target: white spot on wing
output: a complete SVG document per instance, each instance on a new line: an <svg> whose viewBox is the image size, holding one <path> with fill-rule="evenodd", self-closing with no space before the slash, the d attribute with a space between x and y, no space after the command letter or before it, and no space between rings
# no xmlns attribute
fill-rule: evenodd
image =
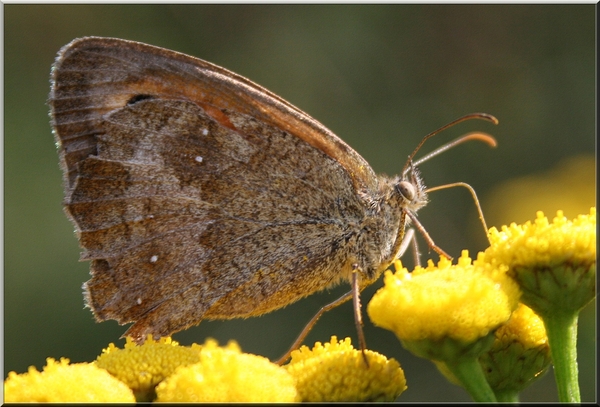
<svg viewBox="0 0 600 407"><path fill-rule="evenodd" d="M202 131L202 135L207 136L209 132L208 129L203 129Z"/></svg>
<svg viewBox="0 0 600 407"><path fill-rule="evenodd" d="M151 255L150 262L152 263L156 263L158 259L158 256L157 255L153 255L152 257Z"/></svg>
<svg viewBox="0 0 600 407"><path fill-rule="evenodd" d="M139 296L136 300L136 302L139 306L140 304L141 306L142 300Z"/></svg>
<svg viewBox="0 0 600 407"><path fill-rule="evenodd" d="M196 161L200 163L203 161L203 157L201 156L196 156L195 158L195 162Z"/></svg>

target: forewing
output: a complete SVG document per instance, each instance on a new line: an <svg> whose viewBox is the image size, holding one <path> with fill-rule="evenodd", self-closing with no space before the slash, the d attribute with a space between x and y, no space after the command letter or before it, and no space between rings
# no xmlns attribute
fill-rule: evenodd
<svg viewBox="0 0 600 407"><path fill-rule="evenodd" d="M73 166L93 151L95 143L93 139L95 124L105 113L123 106L133 98L148 96L163 98L180 98L193 101L204 108L216 119L228 127L227 118L221 115L220 109L226 108L255 118L274 127L283 128L291 134L304 140L336 160L349 174L356 190L376 190L376 176L367 162L354 150L320 123L276 95L247 79L225 69L202 60L172 51L140 43L118 39L94 37L87 37L74 40L60 51L52 73L53 83L50 100L55 128L65 153L65 164L69 170L69 185L74 181ZM69 131L62 131L63 126L69 126Z"/></svg>
<svg viewBox="0 0 600 407"><path fill-rule="evenodd" d="M52 116L65 176L65 206L78 231L84 259L92 260L92 279L86 284L87 302L98 319L116 319L121 323L136 322L127 333L139 340L149 333L159 336L167 335L209 318L227 318L256 315L278 308L334 282L348 254L339 249L353 235L349 225L359 222L364 209L354 189L359 172L350 173L334 156L310 142L322 132L322 126L266 91L229 72L196 59L149 46L124 41L92 38L79 40L62 50L54 70L51 98ZM339 152L346 145L329 133L321 135L322 142ZM292 127L279 122L289 115ZM294 133L305 130L303 138Z"/></svg>

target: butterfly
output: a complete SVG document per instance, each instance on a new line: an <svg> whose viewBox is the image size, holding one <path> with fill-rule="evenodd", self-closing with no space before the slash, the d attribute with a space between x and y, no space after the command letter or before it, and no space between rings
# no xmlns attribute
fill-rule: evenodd
<svg viewBox="0 0 600 407"><path fill-rule="evenodd" d="M61 49L51 71L50 115L64 177L65 211L74 224L82 250L81 259L91 261L91 279L84 284L86 303L98 321L113 319L122 324L133 323L125 334L142 343L149 333L156 338L170 335L206 320L257 316L282 307L340 282L350 282L352 289L343 299L354 298L357 326L360 322L359 291L374 281L398 257L408 221L416 222L416 212L427 203L427 192L411 157L400 176L378 175L356 151L313 118L266 89L230 71L194 57L137 42L109 38L91 37L76 39Z"/></svg>

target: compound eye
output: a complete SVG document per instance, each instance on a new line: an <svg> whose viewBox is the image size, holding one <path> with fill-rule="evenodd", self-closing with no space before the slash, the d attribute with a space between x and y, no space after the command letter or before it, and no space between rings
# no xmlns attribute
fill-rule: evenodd
<svg viewBox="0 0 600 407"><path fill-rule="evenodd" d="M407 181L400 181L396 186L396 187L398 191L403 197L409 201L412 201L415 197L416 193L415 186L409 182Z"/></svg>

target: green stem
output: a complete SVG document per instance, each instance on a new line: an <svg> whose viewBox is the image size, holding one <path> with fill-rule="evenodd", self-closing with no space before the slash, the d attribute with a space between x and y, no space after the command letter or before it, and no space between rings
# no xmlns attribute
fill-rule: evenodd
<svg viewBox="0 0 600 407"><path fill-rule="evenodd" d="M580 394L578 380L577 353L576 347L577 337L577 328L578 314L577 312L567 315L555 312L543 318L548 338L554 369L555 378L558 390L559 400L562 402L580 403Z"/></svg>
<svg viewBox="0 0 600 407"><path fill-rule="evenodd" d="M514 391L505 391L503 392L496 392L495 394L498 402L501 403L518 403L519 401L519 393Z"/></svg>
<svg viewBox="0 0 600 407"><path fill-rule="evenodd" d="M486 379L480 364L476 358L465 357L458 359L453 363L446 362L447 367L461 383L461 384L470 395L475 402L497 402L496 398Z"/></svg>

